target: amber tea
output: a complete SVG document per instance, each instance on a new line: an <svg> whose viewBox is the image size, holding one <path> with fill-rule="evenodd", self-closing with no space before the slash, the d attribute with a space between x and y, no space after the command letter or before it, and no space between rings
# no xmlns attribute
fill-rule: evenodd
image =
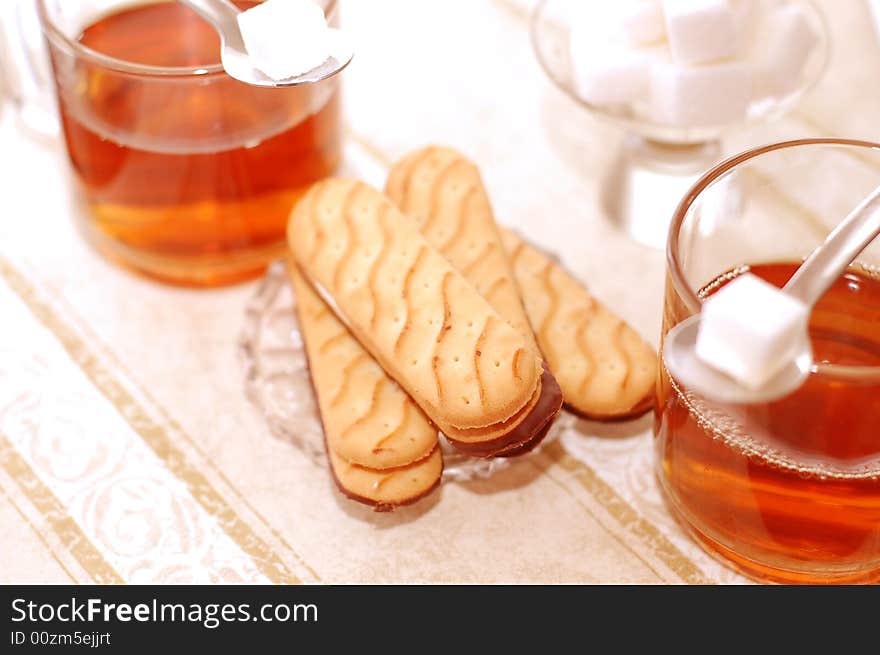
<svg viewBox="0 0 880 655"><path fill-rule="evenodd" d="M80 45L116 61L105 65L98 59L79 58L73 67L58 50L53 50L63 128L71 161L89 211L85 231L103 252L149 275L177 283L203 285L222 284L252 276L282 251L286 220L291 207L307 185L334 172L340 160L340 104L335 80L305 88L259 89L239 83L215 68L219 60L219 39L211 27L186 7L172 1L130 6L89 23L77 38ZM255 3L237 2L243 9Z"/></svg>
<svg viewBox="0 0 880 655"><path fill-rule="evenodd" d="M851 379L826 372L812 373L804 386L791 396L769 404L730 407L710 405L681 387L663 371L659 388L657 436L658 456L663 472L661 479L673 510L682 518L696 538L755 577L786 582L863 582L872 580L880 569L880 379ZM843 367L880 367L880 276L855 266L836 284L812 311L810 333L816 361ZM798 263L751 266L749 271L781 288L798 267ZM721 277L700 292L702 298L716 291L745 268ZM676 313L679 307L674 298L667 298L667 308ZM673 324L683 317L669 316L667 322Z"/></svg>

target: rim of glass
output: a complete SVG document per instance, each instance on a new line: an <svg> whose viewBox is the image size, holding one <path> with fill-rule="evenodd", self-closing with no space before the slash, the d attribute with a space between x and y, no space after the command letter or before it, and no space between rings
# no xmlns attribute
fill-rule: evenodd
<svg viewBox="0 0 880 655"><path fill-rule="evenodd" d="M206 66L192 66L170 67L140 64L109 56L86 46L80 42L65 35L50 17L46 4L46 0L37 0L37 9L43 31L47 38L73 51L75 55L111 70L132 74L154 76L177 77L200 76L198 77L226 75L221 63ZM325 14L330 18L337 8L338 0L325 0ZM139 1L125 3L130 6L141 4L156 4L155 0L139 0Z"/></svg>
<svg viewBox="0 0 880 655"><path fill-rule="evenodd" d="M706 172L697 181L686 193L674 211L670 225L667 242L666 254L667 272L678 296L684 303L689 311L699 312L702 303L697 293L686 279L678 259L680 229L691 206L703 191L724 175L745 162L775 151L804 146L831 146L875 150L880 154L880 143L865 140L832 138L808 138L779 142L753 148L728 158ZM880 376L880 367L858 366L845 366L829 364L815 364L812 370L844 378L873 379Z"/></svg>

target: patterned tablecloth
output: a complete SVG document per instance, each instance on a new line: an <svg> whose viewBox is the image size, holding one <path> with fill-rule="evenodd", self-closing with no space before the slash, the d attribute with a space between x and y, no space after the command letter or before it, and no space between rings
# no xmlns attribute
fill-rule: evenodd
<svg viewBox="0 0 880 655"><path fill-rule="evenodd" d="M255 283L214 291L176 290L134 277L102 260L79 239L70 216L78 210L67 194L66 162L61 142L28 136L8 107L0 118L0 556L0 582L555 582L686 583L741 582L742 578L710 559L682 534L661 504L652 470L650 418L611 426L580 421L537 457L518 462L488 481L446 485L428 501L380 516L339 497L325 471L289 444L271 436L261 416L245 398L236 342ZM433 141L457 147L480 162L499 218L559 255L568 267L655 345L658 339L664 269L663 254L634 244L612 226L598 208L598 180L622 138L618 130L583 113L544 79L531 53L527 28L528 2L496 0L378 0L343 3L344 19L359 41L358 57L347 75L348 154L352 165L379 184L390 161L413 148ZM788 118L729 136L727 151L796 136L827 135L880 139L880 56L867 4L860 0L822 1L834 39L832 61L825 79Z"/></svg>

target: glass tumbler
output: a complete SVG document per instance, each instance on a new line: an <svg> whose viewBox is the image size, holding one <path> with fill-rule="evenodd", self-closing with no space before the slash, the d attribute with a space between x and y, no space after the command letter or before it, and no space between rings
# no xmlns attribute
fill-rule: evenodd
<svg viewBox="0 0 880 655"><path fill-rule="evenodd" d="M61 124L76 188L85 206L78 217L85 237L108 257L143 274L172 283L197 286L226 284L258 275L269 261L283 254L288 211L310 183L332 174L340 163L342 143L338 78L332 78L310 86L281 89L253 88L230 78L219 64L219 37L195 13L176 2L116 0L38 0L38 8L51 62ZM324 2L330 24L339 23L336 1ZM235 2L243 10L258 3Z"/></svg>
<svg viewBox="0 0 880 655"><path fill-rule="evenodd" d="M755 579L788 583L852 583L880 581L880 242L869 246L812 311L809 327L815 362L805 384L786 398L769 403L745 405L720 404L694 393L670 375L661 361L655 420L656 471L669 508L688 532L710 553ZM869 192L880 183L880 144L844 140L814 139L788 142L758 148L729 159L703 176L684 198L673 216L667 251L668 270L662 333L699 311L703 299L743 272L750 271L781 288L800 263Z"/></svg>

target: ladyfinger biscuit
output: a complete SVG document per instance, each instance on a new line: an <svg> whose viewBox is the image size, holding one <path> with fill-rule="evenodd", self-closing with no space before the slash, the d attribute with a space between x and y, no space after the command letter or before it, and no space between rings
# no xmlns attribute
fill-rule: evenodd
<svg viewBox="0 0 880 655"><path fill-rule="evenodd" d="M478 168L453 149L431 146L412 153L391 169L385 191L410 218L415 220L426 239L444 255L477 289L506 321L518 330L537 351L537 345L516 285ZM551 373L544 367L540 392L536 392L530 404L507 422L520 425L516 434L527 438L509 442L504 448L495 450L494 455L518 454L530 450L543 438L552 420L561 405L561 392ZM459 449L474 455L487 455L486 446L479 441L487 437L479 431L449 430L445 435L455 442ZM498 426L497 434L505 430L504 426Z"/></svg>
<svg viewBox="0 0 880 655"><path fill-rule="evenodd" d="M290 272L296 298L296 305L307 354L312 381L318 401L328 449L350 463L373 469L386 469L404 466L425 458L436 447L438 440L437 430L416 404L384 371L356 340L303 278L295 264L291 263Z"/></svg>
<svg viewBox="0 0 880 655"><path fill-rule="evenodd" d="M520 332L537 349L536 343L505 252L489 200L477 166L453 149L430 146L411 153L391 168L386 186L386 193L406 215L416 220L423 235L445 258L467 278L502 317Z"/></svg>
<svg viewBox="0 0 880 655"><path fill-rule="evenodd" d="M412 503L424 497L437 488L441 480L443 465L439 444L429 455L421 460L403 467L376 471L348 462L328 448L331 471L338 488L348 498L370 505L377 511L391 511L396 507Z"/></svg>
<svg viewBox="0 0 880 655"><path fill-rule="evenodd" d="M303 273L365 347L441 429L482 430L504 423L532 400L541 379L541 359L523 336L498 315L484 299L420 234L414 221L404 216L382 193L360 182L333 178L315 184L293 210L287 231L290 248ZM509 433L491 437L502 447L509 445Z"/></svg>
<svg viewBox="0 0 880 655"><path fill-rule="evenodd" d="M485 430L468 431L444 428L444 436L459 450L470 455L480 457L513 456L523 454L531 450L545 437L555 418L562 406L563 398L561 390L545 362L542 371L541 383L530 403L518 414L500 427L495 428L491 434L487 434Z"/></svg>
<svg viewBox="0 0 880 655"><path fill-rule="evenodd" d="M517 284L521 291L529 318L542 351L562 389L566 405L589 419L620 419L639 415L651 408L656 370L656 353L636 332L599 302L581 285L548 256L525 243L510 231L502 230L505 248L510 256Z"/></svg>

